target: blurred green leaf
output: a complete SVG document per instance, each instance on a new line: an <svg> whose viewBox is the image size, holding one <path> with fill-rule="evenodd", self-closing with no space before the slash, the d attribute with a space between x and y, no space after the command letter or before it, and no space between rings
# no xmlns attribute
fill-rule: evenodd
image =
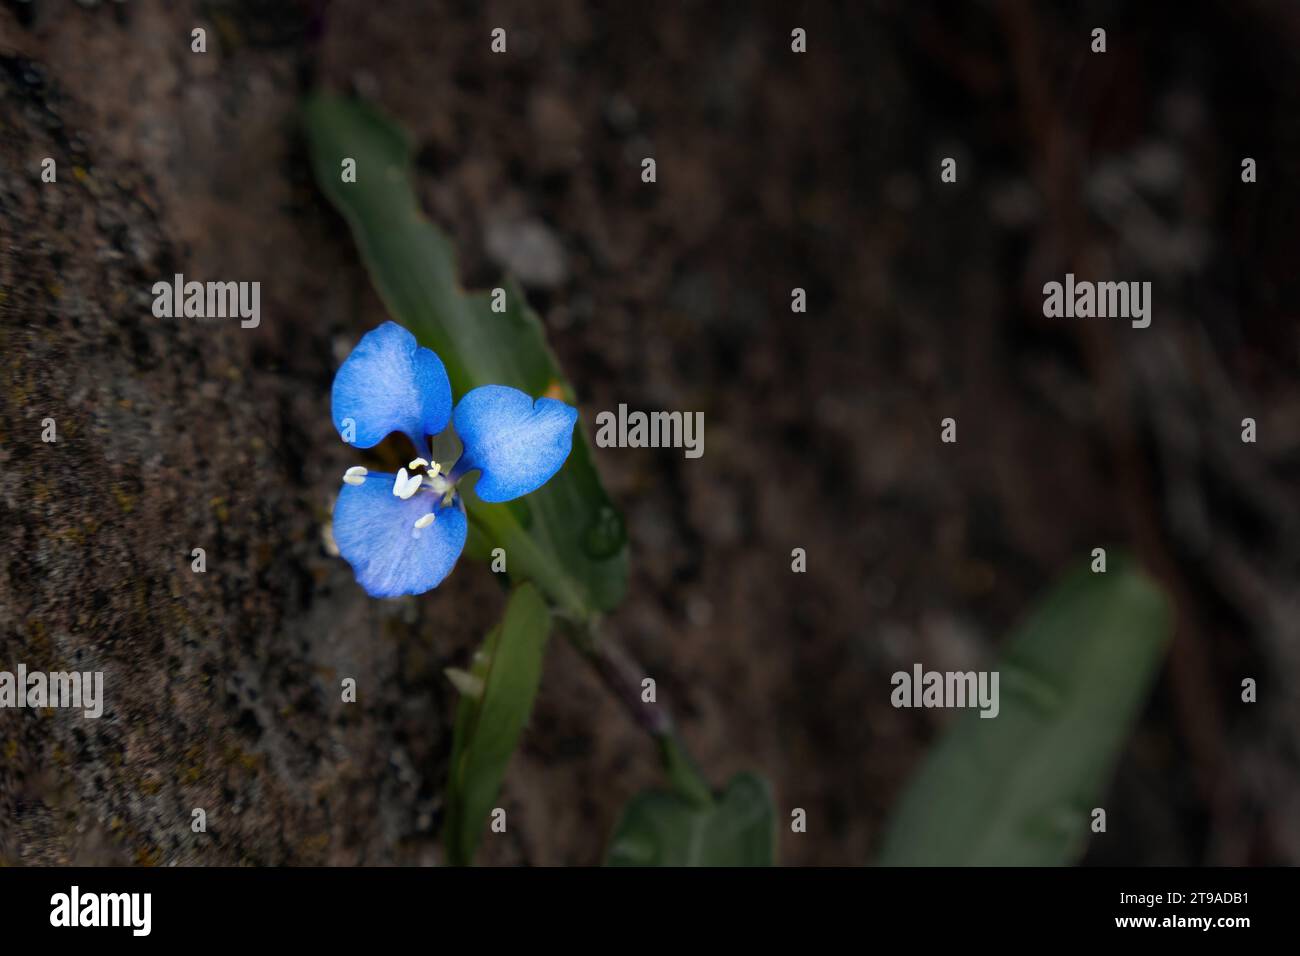
<svg viewBox="0 0 1300 956"><path fill-rule="evenodd" d="M961 715L928 757L896 807L879 863L883 865L1057 865L1071 862L1082 852L1094 809L1104 795L1112 770L1160 664L1171 627L1165 596L1151 580L1123 560L1112 560L1109 572L1097 574L1082 568L1054 590L1010 640L1000 665L1000 712L996 718L980 718L977 709Z"/></svg>
<svg viewBox="0 0 1300 956"><path fill-rule="evenodd" d="M490 632L468 671L448 675L462 692L455 722L443 839L450 865L470 865L487 819L495 803L505 771L530 714L541 676L543 651L551 628L551 614L540 594L531 584L522 584L513 591L502 622Z"/></svg>
<svg viewBox="0 0 1300 956"><path fill-rule="evenodd" d="M723 793L707 803L674 792L655 790L642 791L629 802L611 840L606 863L612 866L768 866L774 864L776 840L775 817L770 789L765 780L753 774L737 774Z"/></svg>
<svg viewBox="0 0 1300 956"><path fill-rule="evenodd" d="M505 282L507 310L492 312L490 291L466 292L458 283L454 252L448 237L423 217L410 180L410 148L402 131L378 111L361 101L317 93L306 101L304 117L317 182L349 224L364 263L391 315L444 360L456 398L480 384L503 384L537 396L548 394L576 405L574 393L545 342L542 325L513 282ZM582 424L575 431L572 454L561 471L542 488L515 503L487 505L471 493L465 495L471 522L493 542L505 548L511 580L533 580L553 602L578 618L615 607L622 598L626 583L626 541L622 520L608 498L594 468ZM342 183L342 159L355 159L357 182Z"/></svg>

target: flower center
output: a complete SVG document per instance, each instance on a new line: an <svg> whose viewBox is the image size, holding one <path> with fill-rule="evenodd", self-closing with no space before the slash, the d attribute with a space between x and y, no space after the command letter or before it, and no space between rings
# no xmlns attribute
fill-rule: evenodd
<svg viewBox="0 0 1300 956"><path fill-rule="evenodd" d="M420 491L441 496L443 506L450 505L454 496L455 484L442 474L442 466L436 462L429 462L422 458L415 458L404 468L399 470L394 482L393 494L405 501Z"/></svg>
<svg viewBox="0 0 1300 956"><path fill-rule="evenodd" d="M449 507L455 499L456 481L444 475L441 464L417 457L400 469L394 478L392 494L400 499L407 500L420 492L441 497L440 507ZM347 469L342 480L349 485L358 486L363 484L368 474L368 469L360 465ZM432 509L414 522L414 528L416 532L427 527L437 519Z"/></svg>

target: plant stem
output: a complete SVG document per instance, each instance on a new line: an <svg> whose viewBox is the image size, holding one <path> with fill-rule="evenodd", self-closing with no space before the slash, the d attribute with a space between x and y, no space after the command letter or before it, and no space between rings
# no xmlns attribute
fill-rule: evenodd
<svg viewBox="0 0 1300 956"><path fill-rule="evenodd" d="M639 727L656 739L673 735L673 721L667 708L661 704L643 702L641 684L645 672L627 653L608 639L600 640L592 633L590 641L574 642L578 648Z"/></svg>
<svg viewBox="0 0 1300 956"><path fill-rule="evenodd" d="M570 622L566 630L571 643L584 657L639 727L655 740L667 775L675 790L683 796L701 804L708 804L713 799L709 787L675 733L671 714L664 704L643 701L641 683L646 672L628 653L608 639L598 638L595 623Z"/></svg>

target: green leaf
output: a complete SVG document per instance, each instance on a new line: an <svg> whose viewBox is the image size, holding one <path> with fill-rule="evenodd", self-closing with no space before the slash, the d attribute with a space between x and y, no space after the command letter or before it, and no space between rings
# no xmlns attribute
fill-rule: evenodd
<svg viewBox="0 0 1300 956"><path fill-rule="evenodd" d="M490 632L467 674L459 671L452 681L463 690L477 690L461 696L454 730L444 835L448 863L455 865L470 865L508 764L531 711L541 676L543 651L551 626L551 615L540 593L530 584L522 584L513 591L502 622Z"/></svg>
<svg viewBox="0 0 1300 956"><path fill-rule="evenodd" d="M448 237L423 217L410 177L411 151L403 132L377 110L359 101L323 93L309 97L303 113L317 182L349 224L364 263L390 314L444 360L456 398L480 384L512 385L533 396L548 394L576 405L574 393L545 342L542 325L513 282L505 282L506 310L494 313L490 291L469 293L459 287L454 252ZM505 551L512 581L531 580L571 616L583 618L618 605L626 586L625 530L595 471L582 423L575 430L572 454L561 471L542 488L517 502L490 505L465 495L472 525ZM342 159L356 160L356 183L342 182Z"/></svg>
<svg viewBox="0 0 1300 956"><path fill-rule="evenodd" d="M770 789L765 780L753 774L737 774L723 793L709 803L700 803L678 793L659 790L644 790L629 802L611 840L606 862L612 866L770 866L775 860L776 833L775 818Z"/></svg>
<svg viewBox="0 0 1300 956"><path fill-rule="evenodd" d="M1109 572L1095 574L1084 567L1055 589L1011 639L1000 664L1000 711L996 718L980 718L977 709L961 715L927 759L897 805L879 861L881 865L1058 865L1073 861L1081 852L1090 829L1091 811L1102 799L1115 763L1157 671L1171 629L1166 597L1151 580L1122 560L1112 562Z"/></svg>

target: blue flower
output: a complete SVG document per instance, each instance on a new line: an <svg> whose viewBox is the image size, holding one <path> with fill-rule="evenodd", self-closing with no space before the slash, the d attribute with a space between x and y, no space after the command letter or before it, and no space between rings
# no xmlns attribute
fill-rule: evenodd
<svg viewBox="0 0 1300 956"><path fill-rule="evenodd" d="M351 564L357 581L373 597L418 594L436 587L451 571L465 545L468 527L458 484L470 472L480 472L475 491L485 503L505 502L537 490L559 470L570 453L577 409L552 398L533 399L517 389L491 384L472 389L453 407L450 383L442 362L433 351L419 346L413 334L391 321L367 333L337 371L332 390L332 419L343 440L363 449L373 447L394 431L408 435L417 456L395 475L350 467L333 511L333 535L342 556ZM429 459L428 436L439 434L452 422L464 448L461 457L449 470Z"/></svg>

